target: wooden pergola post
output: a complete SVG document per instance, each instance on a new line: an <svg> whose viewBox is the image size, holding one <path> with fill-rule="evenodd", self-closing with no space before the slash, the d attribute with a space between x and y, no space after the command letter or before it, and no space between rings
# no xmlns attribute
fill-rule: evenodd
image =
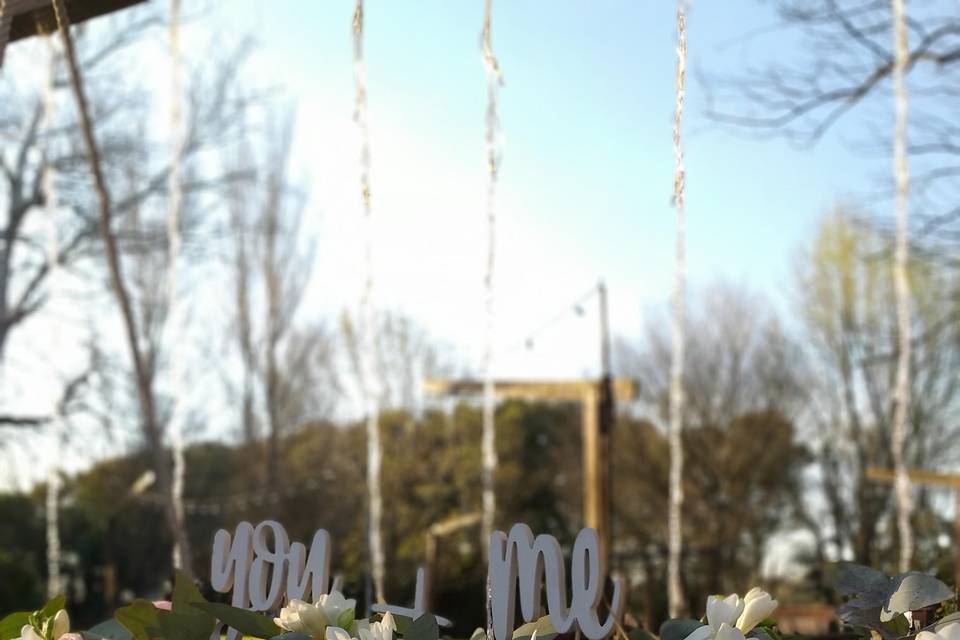
<svg viewBox="0 0 960 640"><path fill-rule="evenodd" d="M596 529L601 542L601 553L608 568L611 551L612 489L612 424L601 424L613 420L613 402L630 402L638 396L638 385L634 380L606 378L600 381L590 380L560 381L556 380L533 380L529 381L507 380L494 381L497 398L577 402L582 405L582 442L583 514L584 525ZM468 379L464 380L433 379L425 381L425 391L434 395L475 396L482 392L482 381Z"/></svg>

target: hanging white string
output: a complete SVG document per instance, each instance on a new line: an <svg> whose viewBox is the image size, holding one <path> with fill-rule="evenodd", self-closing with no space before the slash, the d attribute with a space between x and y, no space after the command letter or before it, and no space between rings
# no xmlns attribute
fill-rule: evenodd
<svg viewBox="0 0 960 640"><path fill-rule="evenodd" d="M672 355L670 379L669 406L669 448L670 454L668 532L668 603L669 613L672 618L680 617L685 607L681 580L683 477L683 452L681 435L684 399L683 374L685 351L685 298L686 270L685 237L686 229L684 156L682 142L682 121L685 96L685 79L687 46L686 23L686 0L678 0L676 17L678 33L675 118L673 128L673 147L675 159L675 171L673 197L676 210L676 258L673 300Z"/></svg>
<svg viewBox="0 0 960 640"><path fill-rule="evenodd" d="M167 283L171 383L172 393L172 410L170 428L173 457L173 468L171 490L178 527L185 527L185 515L183 499L184 483L186 470L184 432L184 398L186 390L184 376L184 341L178 285L178 273L182 242L181 229L181 219L183 195L181 174L182 170L181 160L184 142L181 106L182 94L181 79L182 55L180 45L180 0L171 0L169 34L171 74L170 107L171 164L168 179L168 204L167 227L169 253ZM173 566L178 569L182 568L190 555L176 539L173 546Z"/></svg>
<svg viewBox="0 0 960 640"><path fill-rule="evenodd" d="M486 131L485 136L488 176L486 205L487 237L486 271L484 280L485 294L485 330L482 369L483 381L482 474L483 489L482 498L482 547L486 552L490 535L493 531L496 509L495 479L498 462L496 450L495 425L495 407L496 403L493 374L495 331L495 278L496 222L495 195L501 158L498 136L497 93L503 82L501 70L492 46L492 0L485 0L484 20L481 35L481 51L486 73L487 85Z"/></svg>
<svg viewBox="0 0 960 640"><path fill-rule="evenodd" d="M44 153L45 159L42 180L42 185L48 228L47 249L49 300L56 300L59 296L60 270L60 253L57 222L58 195L56 186L57 174L49 147L51 142L50 133L55 129L57 109L55 91L57 54L54 38L46 38L49 53L48 76L44 89L43 114L43 129L47 135ZM61 451L65 437L65 428L62 401L54 392L51 396L51 414L53 418L51 429L54 446L49 453L49 469L47 479L45 507L46 533L47 589L48 598L62 593L61 572L61 547L59 531L59 504ZM55 359L60 347L60 331L57 318L51 320L49 344Z"/></svg>
<svg viewBox="0 0 960 640"><path fill-rule="evenodd" d="M377 329L374 296L373 225L370 186L370 155L367 116L367 94L363 52L364 0L356 0L353 22L353 57L356 92L354 119L360 133L360 150L359 167L363 214L364 264L364 281L361 302L361 355L360 378L366 424L367 446L367 474L369 511L368 526L368 542L376 601L384 603L385 558L382 543L381 525L382 519L381 470L382 456L379 429L379 396L380 392L376 334Z"/></svg>
<svg viewBox="0 0 960 640"><path fill-rule="evenodd" d="M911 483L905 460L905 448L907 440L907 424L911 399L910 376L911 344L911 294L908 272L909 249L908 242L908 214L910 179L907 151L908 97L905 79L909 58L909 46L905 0L892 0L892 7L895 47L895 62L893 72L895 107L894 168L896 187L896 242L893 269L897 314L899 352L898 357L895 392L895 410L891 441L891 450L895 471L895 488L897 508L897 522L900 547L899 553L900 571L908 571L911 567L913 548L913 537L911 515L913 509Z"/></svg>

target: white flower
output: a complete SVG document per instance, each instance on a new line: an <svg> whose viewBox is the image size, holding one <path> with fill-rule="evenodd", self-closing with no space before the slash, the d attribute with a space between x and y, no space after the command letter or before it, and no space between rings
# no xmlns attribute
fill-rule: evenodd
<svg viewBox="0 0 960 640"><path fill-rule="evenodd" d="M366 620L358 621L357 625L359 640L393 640L393 633L397 628L393 616L387 611L379 622L370 623Z"/></svg>
<svg viewBox="0 0 960 640"><path fill-rule="evenodd" d="M960 640L960 623L954 623L945 625L935 632L927 631L922 631L916 635L916 640Z"/></svg>
<svg viewBox="0 0 960 640"><path fill-rule="evenodd" d="M687 636L686 640L745 640L745 634L750 632L754 627L773 612L777 606L777 601L772 599L769 594L756 587L748 592L742 600L736 593L726 596L708 596L706 609L707 625L700 627ZM942 640L960 640L959 637Z"/></svg>
<svg viewBox="0 0 960 640"><path fill-rule="evenodd" d="M736 626L739 630L745 634L752 630L755 626L771 615L778 605L778 602L771 597L768 593L754 586L745 596L743 610L738 620Z"/></svg>
<svg viewBox="0 0 960 640"><path fill-rule="evenodd" d="M321 595L315 604L324 614L329 624L336 624L341 614L347 610L354 610L356 605L356 599L346 599L341 592L335 590L327 594Z"/></svg>
<svg viewBox="0 0 960 640"><path fill-rule="evenodd" d="M70 629L70 621L69 616L66 610L61 609L46 624L52 625L52 631L51 636L54 640L58 640L63 636L69 633ZM19 640L44 640L44 636L30 625L24 625L21 630L21 634Z"/></svg>
<svg viewBox="0 0 960 640"><path fill-rule="evenodd" d="M281 609L279 617L273 619L275 624L285 630L304 633L317 640L325 639L332 640L352 640L348 631L336 626L343 612L355 610L356 599L347 599L338 591L334 591L329 594L322 594L314 605L297 599L291 600L288 605Z"/></svg>
<svg viewBox="0 0 960 640"><path fill-rule="evenodd" d="M316 638L323 637L328 621L322 610L318 607L297 599L292 599L289 604L281 609L279 617L273 619L276 625L288 631L301 632Z"/></svg>

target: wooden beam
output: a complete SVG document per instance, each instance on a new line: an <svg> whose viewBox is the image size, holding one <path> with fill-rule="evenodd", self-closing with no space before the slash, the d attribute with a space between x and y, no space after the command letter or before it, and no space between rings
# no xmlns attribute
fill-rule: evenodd
<svg viewBox="0 0 960 640"><path fill-rule="evenodd" d="M499 380L494 382L496 394L502 398L514 398L536 400L551 400L582 401L585 396L594 392L598 382L591 380ZM462 396L482 394L483 381L471 379L450 380L444 379L427 379L424 384L424 389L428 394ZM634 379L618 378L612 382L614 396L617 402L631 402L638 397L638 384Z"/></svg>
<svg viewBox="0 0 960 640"><path fill-rule="evenodd" d="M907 472L912 483L930 485L943 486L960 489L960 474L943 473L917 469ZM878 467L867 467L866 474L867 479L877 482L895 482L895 470Z"/></svg>
<svg viewBox="0 0 960 640"><path fill-rule="evenodd" d="M57 32L57 24L51 0L6 0L5 10L0 18L0 66L2 66L5 47L7 43L38 35L48 35ZM147 0L64 0L71 24L76 24L141 3Z"/></svg>

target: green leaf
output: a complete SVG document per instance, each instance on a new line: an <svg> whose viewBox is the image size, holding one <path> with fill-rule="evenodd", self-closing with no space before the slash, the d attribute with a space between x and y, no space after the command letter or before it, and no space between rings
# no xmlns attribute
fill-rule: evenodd
<svg viewBox="0 0 960 640"><path fill-rule="evenodd" d="M23 611L9 614L0 621L0 640L12 640L20 637L22 628L28 623L31 612Z"/></svg>
<svg viewBox="0 0 960 640"><path fill-rule="evenodd" d="M439 636L439 629L434 615L428 613L422 615L413 621L404 635L404 640L438 640Z"/></svg>
<svg viewBox="0 0 960 640"><path fill-rule="evenodd" d="M533 622L522 625L513 632L513 640L524 640L532 637L536 632L537 640L550 640L559 634L558 633L551 621L549 615L546 615Z"/></svg>
<svg viewBox="0 0 960 640"><path fill-rule="evenodd" d="M882 622L887 622L893 619L896 615L942 602L950 598L954 595L953 591L942 582L933 576L918 572L906 572L894 577L891 586L891 592L881 613L880 618Z"/></svg>
<svg viewBox="0 0 960 640"><path fill-rule="evenodd" d="M149 600L137 599L129 605L120 608L115 611L115 618L132 636L136 640L149 640L152 636L148 629L155 629L158 624L158 610Z"/></svg>
<svg viewBox="0 0 960 640"><path fill-rule="evenodd" d="M59 595L52 598L46 602L39 612L39 617L43 619L55 617L56 613L65 607L66 600L64 596Z"/></svg>
<svg viewBox="0 0 960 640"><path fill-rule="evenodd" d="M474 630L469 639L470 640L486 640L486 631L481 627L479 627Z"/></svg>
<svg viewBox="0 0 960 640"><path fill-rule="evenodd" d="M136 637L139 640L149 638L146 634L142 636L135 636L127 626L123 624L117 619L111 619L97 625L83 633L84 638L92 637L96 640L132 640ZM119 616L120 612L119 608L115 614ZM134 601L137 602L146 602L144 601ZM130 607L124 607L125 609Z"/></svg>
<svg viewBox="0 0 960 640"><path fill-rule="evenodd" d="M283 630L276 625L272 619L262 614L224 604L203 602L204 603L194 603L193 607L206 613L236 629L246 636L252 636L258 638L271 638L283 634Z"/></svg>
<svg viewBox="0 0 960 640"><path fill-rule="evenodd" d="M834 586L839 593L846 596L857 594L886 594L890 580L888 576L881 572L865 566L849 562L842 562L836 564L836 574Z"/></svg>
<svg viewBox="0 0 960 640"><path fill-rule="evenodd" d="M767 630L761 627L755 627L747 636L747 638L755 640L776 640L771 633Z"/></svg>
<svg viewBox="0 0 960 640"><path fill-rule="evenodd" d="M216 626L216 619L207 613L193 606L206 602L191 578L182 572L177 570L174 585L171 611L157 610L157 635L172 640L208 640ZM153 631L148 628L148 634Z"/></svg>
<svg viewBox="0 0 960 640"><path fill-rule="evenodd" d="M413 622L413 619L407 616L398 615L394 614L393 616L395 624L397 628L397 634L405 637L409 629Z"/></svg>
<svg viewBox="0 0 960 640"><path fill-rule="evenodd" d="M270 640L312 640L312 637L310 635L300 632L288 632L277 636L273 636Z"/></svg>
<svg viewBox="0 0 960 640"><path fill-rule="evenodd" d="M630 640L655 640L655 637L645 629L641 627L637 627L632 630L627 634L629 639Z"/></svg>
<svg viewBox="0 0 960 640"><path fill-rule="evenodd" d="M354 609L344 609L338 617L335 626L339 627L346 630L350 630L355 618L355 613Z"/></svg>
<svg viewBox="0 0 960 640"><path fill-rule="evenodd" d="M661 640L684 640L694 631L704 625L699 621L687 618L679 618L665 621L660 628L660 634Z"/></svg>

